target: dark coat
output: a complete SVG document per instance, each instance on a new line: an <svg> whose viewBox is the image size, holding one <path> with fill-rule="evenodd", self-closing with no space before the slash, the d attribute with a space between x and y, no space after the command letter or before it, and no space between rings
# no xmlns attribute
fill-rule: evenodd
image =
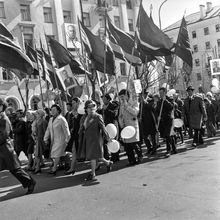
<svg viewBox="0 0 220 220"><path fill-rule="evenodd" d="M173 125L174 115L174 109L173 102L172 104L168 97L167 96L163 103L163 105L161 117L159 125L159 128L160 134L162 138L167 137L173 134L173 129L174 129ZM160 100L156 108L157 115L159 116L162 103L162 100Z"/></svg>
<svg viewBox="0 0 220 220"><path fill-rule="evenodd" d="M83 115L80 122L79 137L79 146L78 153L77 153L79 158L85 158L89 160L103 158L103 137L108 140L109 138L107 131L106 131L102 116L96 113L95 115L91 116L91 117L88 122L86 128L84 124L87 116L88 115Z"/></svg>
<svg viewBox="0 0 220 220"><path fill-rule="evenodd" d="M14 170L20 167L20 165L16 154L10 140L10 136L12 132L11 126L10 122L8 118L4 113L3 115L0 119L0 171L3 170Z"/></svg>
<svg viewBox="0 0 220 220"><path fill-rule="evenodd" d="M65 116L66 119L70 130L72 129L72 125L71 122L73 116L72 112L67 112Z"/></svg>
<svg viewBox="0 0 220 220"><path fill-rule="evenodd" d="M215 109L212 103L209 103L205 105L207 114L207 120L208 124L210 122L213 124L215 124Z"/></svg>
<svg viewBox="0 0 220 220"><path fill-rule="evenodd" d="M155 135L157 131L157 123L156 118L154 112L153 104L153 100L149 101L148 103L148 101L144 102L142 108L141 125L143 138L145 136L151 135Z"/></svg>
<svg viewBox="0 0 220 220"><path fill-rule="evenodd" d="M32 123L31 121L27 121L26 124L26 142L27 154L33 154L34 152L34 148L35 142L32 135Z"/></svg>
<svg viewBox="0 0 220 220"><path fill-rule="evenodd" d="M204 116L205 117L207 117L207 115L204 102L202 96L200 95L193 95L191 98L191 102L189 97L186 98L184 102L183 114L186 125L191 128L196 129L201 129L202 124Z"/></svg>
<svg viewBox="0 0 220 220"><path fill-rule="evenodd" d="M26 145L27 147L26 142L26 138L25 140L26 134L26 122L22 119L18 120L15 124L13 129L14 137L14 148L16 152L24 151L25 154L26 152Z"/></svg>

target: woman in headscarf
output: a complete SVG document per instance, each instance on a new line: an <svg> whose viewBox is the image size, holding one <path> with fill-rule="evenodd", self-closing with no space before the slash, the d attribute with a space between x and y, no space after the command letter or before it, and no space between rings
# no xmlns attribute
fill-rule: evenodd
<svg viewBox="0 0 220 220"><path fill-rule="evenodd" d="M91 180L95 180L96 178L95 169L96 171L96 164L98 160L104 162L107 167L107 171L108 173L111 169L113 162L109 160L104 159L103 154L103 136L108 142L109 140L109 136L106 130L103 120L102 116L95 112L97 108L95 102L91 100L87 100L85 104L85 110L86 114L84 115L83 116L80 122L79 137L79 149L78 154L79 158L85 158L91 161L91 172L85 180L87 181Z"/></svg>

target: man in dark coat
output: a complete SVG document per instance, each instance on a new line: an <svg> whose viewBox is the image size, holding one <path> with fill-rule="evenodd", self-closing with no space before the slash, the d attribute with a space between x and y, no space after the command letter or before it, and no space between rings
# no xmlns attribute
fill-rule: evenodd
<svg viewBox="0 0 220 220"><path fill-rule="evenodd" d="M7 104L4 100L0 98L0 171L5 170L9 170L11 174L15 176L21 183L24 188L28 188L28 190L26 194L31 194L34 190L36 183L36 181L27 173L21 168L16 154L13 147L11 143L12 131L12 129L10 121L4 112L7 106Z"/></svg>
<svg viewBox="0 0 220 220"><path fill-rule="evenodd" d="M183 115L187 122L189 127L190 128L194 130L194 133L192 146L195 147L198 145L203 144L203 139L201 134L202 122L207 120L207 115L203 98L202 96L198 94L194 95L193 93L194 89L192 86L189 86L186 91L188 92L188 96L185 100L184 102Z"/></svg>
<svg viewBox="0 0 220 220"><path fill-rule="evenodd" d="M142 135L144 139L146 145L148 149L148 154L155 154L157 145L156 142L157 127L157 123L155 115L153 106L154 102L153 98L148 97L146 100L147 101L143 101L142 108L141 123ZM148 138L150 135L151 143L150 142Z"/></svg>
<svg viewBox="0 0 220 220"><path fill-rule="evenodd" d="M71 129L70 125L71 126L72 112L72 104L73 103L69 102L66 104L67 110L67 114L66 112L65 117L67 121L69 128L70 129Z"/></svg>
<svg viewBox="0 0 220 220"><path fill-rule="evenodd" d="M111 123L115 125L118 131L118 113L119 107L118 103L114 102L114 104L111 100L111 98L109 94L105 94L102 98L104 103L103 107L100 112L101 112L105 125L105 126ZM115 153L112 153L111 156L111 161L115 162L118 161L119 161L119 152ZM104 156L107 160L109 157L108 153L107 145L106 141L104 141Z"/></svg>
<svg viewBox="0 0 220 220"><path fill-rule="evenodd" d="M14 136L14 145L15 151L18 157L19 157L21 151L23 151L27 156L26 141L26 122L24 120L23 110L17 110L16 113L17 118L14 124L13 130Z"/></svg>
<svg viewBox="0 0 220 220"><path fill-rule="evenodd" d="M171 101L166 95L166 88L162 87L159 89L160 99L156 108L156 111L158 116L159 129L161 137L166 139L167 156L170 156L171 150L171 146L172 148L172 153L176 153L176 146L174 137L174 133L173 129L174 129L173 125L174 115L174 107Z"/></svg>

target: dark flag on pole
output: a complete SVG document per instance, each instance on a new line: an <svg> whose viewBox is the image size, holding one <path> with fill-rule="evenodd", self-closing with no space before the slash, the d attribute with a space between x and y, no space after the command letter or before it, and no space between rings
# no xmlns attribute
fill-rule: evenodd
<svg viewBox="0 0 220 220"><path fill-rule="evenodd" d="M115 59L114 54L111 47L107 43L107 48L105 45L105 43L101 40L99 36L94 35L91 31L80 22L81 27L82 31L86 34L82 36L82 39L85 39L85 35L87 36L86 42L83 42L87 51L87 52L90 56L90 58L94 61L96 70L101 71L99 72L104 72L104 62L105 52L106 54L106 68L105 73L109 74L110 75L115 75ZM105 47L106 48L106 52L105 49Z"/></svg>
<svg viewBox="0 0 220 220"><path fill-rule="evenodd" d="M140 6L138 19L137 24L137 31L136 31L138 39L138 49L140 49L145 52L146 55L161 56L166 56L172 54L171 50L173 49L174 45L168 36L155 25L153 21L147 14L144 9L142 3Z"/></svg>
<svg viewBox="0 0 220 220"><path fill-rule="evenodd" d="M175 47L175 54L180 57L183 61L184 63L183 67L186 72L192 71L189 69L192 69L193 65L192 58L192 54L190 46L188 33L187 29L187 25L185 20L183 16L177 40ZM187 66L188 64L188 68Z"/></svg>

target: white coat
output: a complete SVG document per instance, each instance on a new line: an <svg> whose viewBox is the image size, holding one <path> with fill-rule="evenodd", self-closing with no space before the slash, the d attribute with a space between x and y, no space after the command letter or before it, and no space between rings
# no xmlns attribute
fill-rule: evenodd
<svg viewBox="0 0 220 220"><path fill-rule="evenodd" d="M50 120L44 137L44 141L47 142L48 142L49 138L51 141L51 158L58 158L65 155L65 149L70 138L70 133L67 121L66 120L62 115L58 115L53 122L53 118L50 118Z"/></svg>

